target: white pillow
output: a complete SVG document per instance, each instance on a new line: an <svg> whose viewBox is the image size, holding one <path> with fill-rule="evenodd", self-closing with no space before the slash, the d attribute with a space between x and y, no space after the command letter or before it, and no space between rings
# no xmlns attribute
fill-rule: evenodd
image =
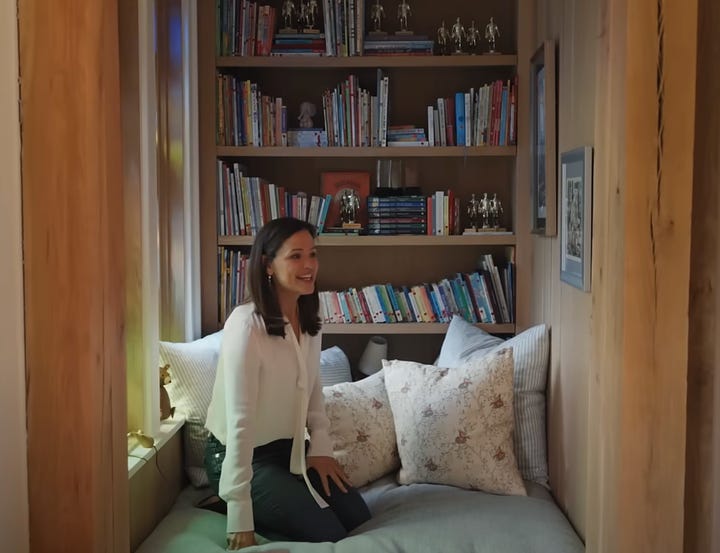
<svg viewBox="0 0 720 553"><path fill-rule="evenodd" d="M386 387L394 419L401 468L398 474L398 482L402 484L419 483L445 484L499 494L526 495L524 484L516 463L513 447L513 358L511 349L504 349L494 354L470 361L458 367L451 369L405 361L383 361Z"/></svg>
<svg viewBox="0 0 720 553"><path fill-rule="evenodd" d="M454 368L466 362L486 355L504 348L512 348L514 357L514 394L515 428L514 439L518 465L525 480L530 480L548 486L546 427L546 392L549 350L549 334L547 326L543 324L535 326L506 341L492 336L456 315L452 320L442 346L439 358L436 362L437 366Z"/></svg>
<svg viewBox="0 0 720 553"><path fill-rule="evenodd" d="M208 485L207 474L204 467L204 454L208 433L204 426L214 384L222 336L222 330L195 341L187 343L160 342L160 365L169 364L172 382L166 386L171 404L187 418L183 428L184 454L184 464L190 482L197 487Z"/></svg>
<svg viewBox="0 0 720 553"><path fill-rule="evenodd" d="M336 346L321 351L320 366L320 378L322 386L330 386L339 383L352 381L350 364L346 355L340 347Z"/></svg>
<svg viewBox="0 0 720 553"><path fill-rule="evenodd" d="M333 442L334 455L345 471L353 486L360 487L398 468L399 463L392 412L385 387L383 370L359 381L337 384L323 389L326 413L330 421L330 436Z"/></svg>

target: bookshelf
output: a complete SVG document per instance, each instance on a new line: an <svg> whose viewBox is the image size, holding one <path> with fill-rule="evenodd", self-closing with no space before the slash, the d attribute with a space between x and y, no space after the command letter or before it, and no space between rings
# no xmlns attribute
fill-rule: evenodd
<svg viewBox="0 0 720 553"><path fill-rule="evenodd" d="M456 273L474 271L480 255L490 253L499 257L514 255L521 246L517 237L517 146L354 147L220 146L216 144L216 73L228 74L257 82L264 94L282 97L288 108L289 127L297 117L300 101L311 101L319 107L314 126L322 126L322 94L353 73L364 88L374 91L378 67L390 78L390 124L427 125L426 107L438 98L497 80L513 79L518 69L517 43L518 3L496 0L480 7L462 0L448 0L441 5L429 0L414 1L411 28L433 39L442 18L448 24L459 16L467 26L472 19L483 25L492 14L502 31L497 55L303 57L275 56L216 56L214 3L198 4L200 128L200 192L202 280L202 333L219 329L217 257L218 247L235 248L248 253L253 236L218 236L216 221L216 160L242 163L251 175L262 176L295 192L319 193L322 171L368 171L374 183L375 162L379 159L401 159L406 169L406 184L420 186L426 196L437 190L453 189L460 201L463 212L471 193L496 192L504 207L502 225L513 233L464 236L430 236L426 235L368 236L323 235L318 238L321 260L319 290L333 290L390 282L401 286L436 281ZM406 352L415 359L431 361L430 354L437 348L448 325L443 323L324 324L324 348L337 343L356 361L370 334L393 335L390 355L401 356ZM491 333L514 334L516 325L511 324L477 324ZM395 23L391 17L385 24L392 31ZM279 8L281 2L266 2Z"/></svg>

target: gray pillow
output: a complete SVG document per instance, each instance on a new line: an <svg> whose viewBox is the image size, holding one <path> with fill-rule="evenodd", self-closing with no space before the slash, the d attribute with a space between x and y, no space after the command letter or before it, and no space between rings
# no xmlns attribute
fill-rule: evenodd
<svg viewBox="0 0 720 553"><path fill-rule="evenodd" d="M346 355L340 347L336 346L321 351L320 368L320 379L323 387L345 382L349 382L352 380L350 363Z"/></svg>
<svg viewBox="0 0 720 553"><path fill-rule="evenodd" d="M512 347L514 359L514 409L515 421L514 446L519 468L523 478L547 486L548 480L546 430L546 396L547 372L549 353L549 331L545 324L535 326L506 341L490 335L481 329L467 322L456 315L452 320L442 346L436 365L450 368L457 367L478 356L484 356L506 347Z"/></svg>

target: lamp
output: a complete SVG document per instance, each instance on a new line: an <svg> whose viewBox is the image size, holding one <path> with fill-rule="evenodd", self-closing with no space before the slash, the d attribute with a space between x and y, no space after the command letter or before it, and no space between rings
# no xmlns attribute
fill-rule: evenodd
<svg viewBox="0 0 720 553"><path fill-rule="evenodd" d="M384 337L378 336L372 336L369 340L367 345L359 361L358 368L360 372L367 376L369 376L379 371L382 367L382 360L386 358L387 354L387 341Z"/></svg>

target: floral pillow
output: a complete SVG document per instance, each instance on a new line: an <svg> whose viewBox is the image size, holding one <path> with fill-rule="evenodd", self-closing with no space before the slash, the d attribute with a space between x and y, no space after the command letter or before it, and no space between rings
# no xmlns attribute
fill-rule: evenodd
<svg viewBox="0 0 720 553"><path fill-rule="evenodd" d="M393 415L401 466L398 476L399 483L407 484L419 482L443 484L501 494L527 495L517 464L513 448L513 349L503 349L495 353L451 369L405 361L383 361L386 387Z"/></svg>
<svg viewBox="0 0 720 553"><path fill-rule="evenodd" d="M326 412L330 422L330 436L333 442L335 457L343 467L351 483L357 488L385 475L399 467L399 459L397 450L393 417L385 387L383 370L357 382L342 383L323 388Z"/></svg>

